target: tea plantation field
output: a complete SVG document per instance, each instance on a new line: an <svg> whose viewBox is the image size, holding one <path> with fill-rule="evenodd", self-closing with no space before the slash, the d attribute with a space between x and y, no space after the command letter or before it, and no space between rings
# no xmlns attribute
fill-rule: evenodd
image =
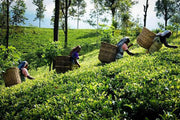
<svg viewBox="0 0 180 120"><path fill-rule="evenodd" d="M36 78L11 87L6 88L1 84L0 101L0 120L17 120L22 119L26 120L30 119L37 120L48 120L46 119L55 120L67 119L78 120L89 120L93 119L102 120L108 119L109 120L162 120L176 120L180 119L180 44L180 37L170 39L169 44L179 45L177 49L172 49L164 47L158 52L151 54L146 54L145 50L137 45L136 41L134 41L136 47L129 50L135 53L140 53L135 56L129 56L125 53L124 58L120 59L108 64L101 63L98 59L99 50L98 47L93 49L92 50L81 55L79 61L82 67L71 71L69 71L63 74L58 74L54 71L49 72L46 66L38 68L37 70L33 69L29 71L32 76ZM71 44L77 44L76 42Z"/></svg>
<svg viewBox="0 0 180 120"><path fill-rule="evenodd" d="M11 30L10 41L9 45L15 46L17 50L24 53L30 53L34 52L39 48L45 48L49 43L53 42L53 29L48 28L24 27L25 28L20 28L18 32L13 32L13 30ZM59 40L58 44L59 50L60 51L62 52L60 53L65 55L69 54L70 49L78 45L81 45L83 49L82 50L80 54L84 54L88 51L90 51L96 47L100 42L100 34L95 30L88 29L84 29L78 30L70 29L68 33L68 44L66 50L63 49L64 44L64 34L63 30L59 30Z"/></svg>

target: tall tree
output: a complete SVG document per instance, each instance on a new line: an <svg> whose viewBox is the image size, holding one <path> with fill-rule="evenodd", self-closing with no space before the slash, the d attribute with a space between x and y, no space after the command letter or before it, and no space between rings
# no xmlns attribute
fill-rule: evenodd
<svg viewBox="0 0 180 120"><path fill-rule="evenodd" d="M60 0L60 9L62 13L64 20L64 24L61 24L64 26L62 26L65 36L65 42L64 47L67 47L68 31L68 20L69 8L71 4L71 0Z"/></svg>
<svg viewBox="0 0 180 120"><path fill-rule="evenodd" d="M102 16L104 12L104 11L100 5L99 2L99 0L94 0L90 1L94 4L94 8L90 10L89 18L90 16L90 18L84 22L90 23L88 24L94 27L96 26L97 29L99 29L99 23L102 22L100 23L108 22L108 20L105 16L105 18L103 17L102 19Z"/></svg>
<svg viewBox="0 0 180 120"><path fill-rule="evenodd" d="M58 41L59 29L59 15L60 1L59 0L55 0L55 12L54 25L54 41Z"/></svg>
<svg viewBox="0 0 180 120"><path fill-rule="evenodd" d="M33 0L33 5L34 3L37 7L36 12L37 10L36 17L34 20L40 19L39 20L39 27L41 27L41 22L44 17L44 12L46 11L45 7L43 3L44 0Z"/></svg>
<svg viewBox="0 0 180 120"><path fill-rule="evenodd" d="M85 14L86 10L85 12L86 4L87 3L83 0L73 0L72 5L73 6L70 12L74 15L73 16L77 18L77 29L79 29L79 21L81 20L80 17L81 17Z"/></svg>
<svg viewBox="0 0 180 120"><path fill-rule="evenodd" d="M176 9L178 14L180 15L180 0L176 0Z"/></svg>
<svg viewBox="0 0 180 120"><path fill-rule="evenodd" d="M7 6L5 7L7 8L6 15L7 15L6 18L7 22L6 20L7 27L6 31L7 29L6 36L6 48L8 48L9 38L9 8L10 4L9 0L7 0L6 3ZM7 58L7 55L4 57Z"/></svg>
<svg viewBox="0 0 180 120"><path fill-rule="evenodd" d="M57 7L55 8L58 8L59 7L59 10L60 11L55 10L55 16L52 16L51 21L54 22L52 21L57 22L53 24L57 26L55 27L56 29L58 24L58 27L61 27L64 33L65 37L65 42L64 47L67 47L68 31L68 25L69 9L71 4L71 0L56 0L55 3L56 1L56 5ZM57 2L59 2L59 6L58 6L57 6ZM60 22L60 26L59 24Z"/></svg>
<svg viewBox="0 0 180 120"><path fill-rule="evenodd" d="M180 27L180 14L175 14L170 20L170 24L172 24L176 29L176 38L178 36L178 32Z"/></svg>
<svg viewBox="0 0 180 120"><path fill-rule="evenodd" d="M13 1L14 0L1 0L0 14L1 16L0 17L0 21L1 31L2 29L1 33L2 35L2 32L5 33L5 38L2 43L7 47L5 48L8 48L9 42L9 28L10 14L9 15L10 9L9 11L10 7L10 6ZM8 55L4 56L7 57L7 56Z"/></svg>
<svg viewBox="0 0 180 120"><path fill-rule="evenodd" d="M131 0L121 0L121 2L119 4L120 7L118 9L116 15L117 16L116 21L120 21L118 24L120 25L118 27L125 29L131 26L132 22L131 21L131 14L130 9L132 6L133 5L137 3Z"/></svg>
<svg viewBox="0 0 180 120"><path fill-rule="evenodd" d="M176 7L176 12L173 16L173 17L170 18L170 24L172 24L176 29L176 38L178 36L178 32L180 27L180 0L175 0L176 4L175 2L176 6L175 9Z"/></svg>
<svg viewBox="0 0 180 120"><path fill-rule="evenodd" d="M114 20L114 19L116 11L119 6L119 4L120 0L99 0L99 2L103 9L104 8L106 10L110 10L111 11L112 19L111 19L113 24Z"/></svg>
<svg viewBox="0 0 180 120"><path fill-rule="evenodd" d="M25 11L27 8L26 9L26 5L24 1L25 0L18 0L14 2L16 3L15 4L12 8L12 21L13 25L17 25L21 23L25 24L25 20L27 20L27 18L25 16Z"/></svg>
<svg viewBox="0 0 180 120"><path fill-rule="evenodd" d="M146 27L146 22L147 14L148 6L149 8L148 0L146 0L146 5L144 5L144 27Z"/></svg>
<svg viewBox="0 0 180 120"><path fill-rule="evenodd" d="M59 13L60 5L60 1L59 0L55 0L55 8L54 12L55 10L54 21L54 42L57 41L58 41L59 29ZM53 70L55 67L55 62L57 61L53 60Z"/></svg>
<svg viewBox="0 0 180 120"><path fill-rule="evenodd" d="M1 29L4 24L5 26L5 17L3 17L7 15L5 15L6 13L6 9L5 11L6 5L5 1L0 1L0 21L1 19L0 24Z"/></svg>
<svg viewBox="0 0 180 120"><path fill-rule="evenodd" d="M115 18L116 13L123 13L124 15L125 11L124 14L122 11L124 11L130 10L130 8L133 4L137 3L133 0L98 0L101 6L106 10L110 10L112 15L112 24L116 29L117 27L117 20ZM128 5L125 5L126 4ZM130 7L127 7L128 6Z"/></svg>
<svg viewBox="0 0 180 120"><path fill-rule="evenodd" d="M177 0L157 0L155 8L157 18L158 17L163 17L165 22L165 28L167 26L168 22L168 20L176 13L176 9L177 5L176 7L176 1L179 1Z"/></svg>
<svg viewBox="0 0 180 120"><path fill-rule="evenodd" d="M1 44L5 45L6 43L5 39L6 31L6 21L7 23L6 18L7 18L6 15L7 17L6 12L7 14L6 10L8 10L6 8L7 4L6 6L6 1L4 0L5 1L0 1L0 29L1 27L0 34L0 44Z"/></svg>

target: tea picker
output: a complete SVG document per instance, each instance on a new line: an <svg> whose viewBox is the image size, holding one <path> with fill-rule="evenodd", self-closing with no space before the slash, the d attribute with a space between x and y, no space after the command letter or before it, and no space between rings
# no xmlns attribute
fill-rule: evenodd
<svg viewBox="0 0 180 120"><path fill-rule="evenodd" d="M114 61L123 57L124 51L125 51L130 55L134 55L136 54L132 53L128 50L133 44L132 44L128 46L128 45L130 41L131 40L127 37L126 37L122 39L116 44L118 45L113 45L108 43L102 42L101 41L101 45L98 58L102 63L109 63Z"/></svg>
<svg viewBox="0 0 180 120"><path fill-rule="evenodd" d="M161 33L156 34L155 39L154 37L153 43L149 49L149 51L148 49L149 53L152 53L159 50L162 46L163 43L165 45L165 47L172 48L179 48L177 46L173 46L168 44L166 40L166 38L169 38L171 36L172 32L168 30L165 31ZM159 46L159 49L155 49L156 46Z"/></svg>
<svg viewBox="0 0 180 120"><path fill-rule="evenodd" d="M30 76L27 69L28 67L28 62L26 61L22 61L18 66L18 67L20 71L20 75L22 83L24 81L25 81L26 76L28 79L34 79L34 78Z"/></svg>
<svg viewBox="0 0 180 120"><path fill-rule="evenodd" d="M160 33L156 34L144 27L142 31L137 38L137 43L142 47L146 49L147 49L148 54L149 53L152 53L159 50L160 49L161 49L163 43L166 46L164 47L173 48L177 48L177 46L172 46L167 43L166 38L169 38L171 35L172 34L171 31L167 30L162 33Z"/></svg>
<svg viewBox="0 0 180 120"><path fill-rule="evenodd" d="M70 60L71 62L79 67L80 67L80 65L78 61L79 57L79 53L81 50L81 46L76 46L76 47L72 49L69 56L70 56Z"/></svg>
<svg viewBox="0 0 180 120"><path fill-rule="evenodd" d="M125 50L128 54L129 55L133 56L134 55L136 54L130 52L128 49L129 48L133 45L134 44L132 44L128 46L128 45L130 41L131 40L127 37L124 37L124 38L120 40L117 44L118 50L117 49L116 59L124 58L123 57L124 52Z"/></svg>

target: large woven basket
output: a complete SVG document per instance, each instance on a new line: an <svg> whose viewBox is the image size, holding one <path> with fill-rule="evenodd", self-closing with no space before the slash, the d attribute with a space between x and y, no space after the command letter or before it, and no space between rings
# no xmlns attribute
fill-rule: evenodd
<svg viewBox="0 0 180 120"><path fill-rule="evenodd" d="M114 45L108 43L102 42L101 45L99 54L98 59L102 62L104 62L108 63L114 61L115 61L115 59L117 52L118 47Z"/></svg>
<svg viewBox="0 0 180 120"><path fill-rule="evenodd" d="M70 56L56 56L55 61L55 68L57 73L64 73L69 70L72 70L72 62L70 60Z"/></svg>
<svg viewBox="0 0 180 120"><path fill-rule="evenodd" d="M11 87L9 86L15 85L21 83L21 77L20 79L19 69L16 67L11 68L7 69L5 73L4 72L3 76L5 83L6 87Z"/></svg>
<svg viewBox="0 0 180 120"><path fill-rule="evenodd" d="M152 32L146 28L144 27L142 30L142 31L137 38L137 43L142 47L146 49L149 49L153 42L153 40L156 35L156 34Z"/></svg>

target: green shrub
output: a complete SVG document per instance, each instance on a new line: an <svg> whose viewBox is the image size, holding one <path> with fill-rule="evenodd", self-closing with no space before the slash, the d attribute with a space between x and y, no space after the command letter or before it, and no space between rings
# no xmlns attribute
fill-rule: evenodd
<svg viewBox="0 0 180 120"><path fill-rule="evenodd" d="M133 119L131 120L147 119L151 120L158 119L180 119L179 112L180 114L180 90L180 78L179 74L180 70L179 63L180 65L180 59L179 48L175 49L167 48L163 46L158 53L156 52L150 55L145 53L144 49L137 47L133 48L131 52L138 52L139 56L129 56L125 53L123 58L108 64L101 63L98 59L99 49L87 53L81 56L79 61L82 67L71 71L69 71L63 74L57 74L53 71L49 72L47 67L37 68L39 69L30 71L31 73L36 79L32 81L28 80L21 84L7 88L1 88L0 97L0 119L78 119L98 119L102 120L107 119ZM178 45L179 42L178 38L173 40L173 43Z"/></svg>
<svg viewBox="0 0 180 120"><path fill-rule="evenodd" d="M9 46L8 48L4 47L6 46L0 45L0 77L1 75L0 79L2 79L2 74L5 70L6 72L6 69L13 67L17 67L17 66L19 63L20 58L19 54L16 49L15 47Z"/></svg>

